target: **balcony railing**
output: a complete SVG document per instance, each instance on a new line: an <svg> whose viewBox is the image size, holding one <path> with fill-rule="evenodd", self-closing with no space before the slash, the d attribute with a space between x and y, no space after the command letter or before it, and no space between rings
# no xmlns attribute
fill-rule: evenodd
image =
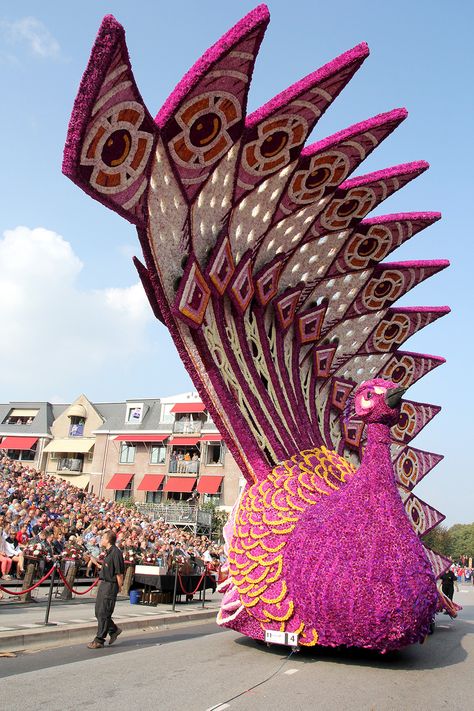
<svg viewBox="0 0 474 711"><path fill-rule="evenodd" d="M72 473L81 473L83 470L83 460L76 458L62 458L58 460L57 471L68 471Z"/></svg>
<svg viewBox="0 0 474 711"><path fill-rule="evenodd" d="M202 421L191 421L187 422L183 421L176 421L173 425L173 433L184 434L195 434L200 435L202 427ZM177 445L180 442L176 442Z"/></svg>
<svg viewBox="0 0 474 711"><path fill-rule="evenodd" d="M154 520L159 520L169 524L180 525L198 524L202 526L211 528L212 524L212 512L200 510L197 506L195 507L180 504L168 505L148 503L140 503L136 505L140 512L150 514Z"/></svg>
<svg viewBox="0 0 474 711"><path fill-rule="evenodd" d="M194 461L176 460L169 462L168 473L173 474L189 474L198 475L200 467L200 460Z"/></svg>

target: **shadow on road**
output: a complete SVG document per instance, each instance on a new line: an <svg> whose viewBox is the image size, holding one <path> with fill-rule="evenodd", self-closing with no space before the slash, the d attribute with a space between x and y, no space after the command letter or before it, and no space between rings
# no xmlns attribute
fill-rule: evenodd
<svg viewBox="0 0 474 711"><path fill-rule="evenodd" d="M474 634L474 623L462 618L452 620L446 616L438 615L436 621L436 628L434 634L428 637L423 644L412 645L401 650L383 654L363 649L355 648L301 647L300 652L292 656L292 661L304 664L310 664L326 661L338 664L366 666L377 668L400 670L425 670L441 668L459 664L466 659L467 653L462 644L464 636ZM262 652L280 657L290 650L281 646L273 646L269 647L246 637L240 637L235 640L236 644L246 647L257 649ZM465 606L463 613L472 619L474 615L474 606Z"/></svg>

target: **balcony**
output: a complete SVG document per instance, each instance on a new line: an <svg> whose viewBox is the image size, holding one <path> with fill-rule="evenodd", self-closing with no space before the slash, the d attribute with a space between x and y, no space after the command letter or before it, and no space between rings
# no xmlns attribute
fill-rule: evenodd
<svg viewBox="0 0 474 711"><path fill-rule="evenodd" d="M173 423L173 433L179 434L194 435L201 435L202 423L200 420L188 421L178 420ZM175 444L179 444L178 440Z"/></svg>
<svg viewBox="0 0 474 711"><path fill-rule="evenodd" d="M198 476L200 469L200 460L194 460L189 461L183 460L175 460L174 462L170 460L168 467L168 474L192 474Z"/></svg>
<svg viewBox="0 0 474 711"><path fill-rule="evenodd" d="M141 512L150 515L153 520L158 520L171 525L187 527L193 528L197 531L210 532L212 525L212 512L200 510L197 506L193 507L183 504L165 505L167 504L137 503L137 509Z"/></svg>
<svg viewBox="0 0 474 711"><path fill-rule="evenodd" d="M76 474L82 473L83 469L83 460L76 458L59 458L57 465L57 471L64 471Z"/></svg>

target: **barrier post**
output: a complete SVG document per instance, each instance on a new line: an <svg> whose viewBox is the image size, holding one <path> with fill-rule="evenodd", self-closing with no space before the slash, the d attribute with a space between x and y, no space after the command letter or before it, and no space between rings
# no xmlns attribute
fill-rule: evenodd
<svg viewBox="0 0 474 711"><path fill-rule="evenodd" d="M49 617L52 600L53 590L56 572L59 562L55 561L52 573L50 579L50 586L48 595L47 606L45 614L44 626L53 626L57 624L55 623L49 622Z"/></svg>
<svg viewBox="0 0 474 711"><path fill-rule="evenodd" d="M176 598L177 589L178 571L178 565L179 564L175 563L175 572L174 585L173 596L172 607L172 611L175 612Z"/></svg>
<svg viewBox="0 0 474 711"><path fill-rule="evenodd" d="M34 580L38 565L38 561L31 559L26 559L26 568L22 586L22 590L29 590L33 585ZM31 602L33 599L30 591L25 593L20 600L23 602Z"/></svg>
<svg viewBox="0 0 474 711"><path fill-rule="evenodd" d="M202 598L202 608L206 607L205 606L206 590L206 588L207 568L206 566L204 573L203 583Z"/></svg>

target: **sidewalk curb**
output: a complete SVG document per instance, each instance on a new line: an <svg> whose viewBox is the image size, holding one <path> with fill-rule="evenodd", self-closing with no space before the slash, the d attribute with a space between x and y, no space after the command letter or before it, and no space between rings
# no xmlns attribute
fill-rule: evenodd
<svg viewBox="0 0 474 711"><path fill-rule="evenodd" d="M97 624L93 622L87 624L77 625L62 625L55 627L48 627L36 629L28 629L23 632L16 630L9 632L5 632L0 635L0 652L18 652L28 650L36 650L51 647L66 646L70 644L85 641L90 641L94 636L97 629ZM120 620L119 616L117 616L119 626L125 631L141 630L165 627L180 623L215 619L218 611L214 608L200 611L160 613L155 616L146 616L138 618Z"/></svg>

